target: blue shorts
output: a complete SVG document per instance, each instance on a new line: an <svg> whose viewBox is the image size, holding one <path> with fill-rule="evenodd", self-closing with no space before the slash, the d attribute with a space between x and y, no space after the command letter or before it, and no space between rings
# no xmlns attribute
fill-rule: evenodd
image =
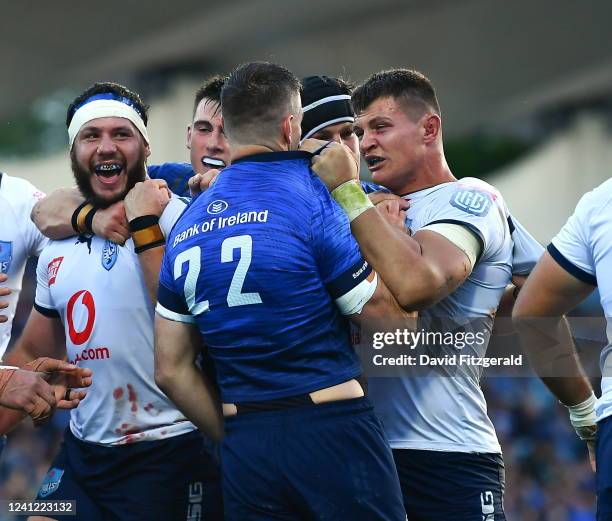
<svg viewBox="0 0 612 521"><path fill-rule="evenodd" d="M506 521L503 506L503 495L505 484L505 478L503 458L500 454L444 452L406 449L394 449L393 454L400 479L405 506L409 521Z"/></svg>
<svg viewBox="0 0 612 521"><path fill-rule="evenodd" d="M162 440L140 442L118 446L103 446L78 440L67 428L62 445L38 492L37 499L46 500L76 500L76 516L61 516L53 514L53 518L77 521L122 521L223 520L219 472L211 454L205 448L204 441L198 431Z"/></svg>
<svg viewBox="0 0 612 521"><path fill-rule="evenodd" d="M368 398L349 400L270 411L243 413L226 419L226 436L221 445L221 467L226 521L317 520L350 521L406 521L397 474L387 439Z"/></svg>
<svg viewBox="0 0 612 521"><path fill-rule="evenodd" d="M596 444L596 457L597 469L596 476L597 498L597 521L612 521L612 417L607 417L598 423L598 428Z"/></svg>

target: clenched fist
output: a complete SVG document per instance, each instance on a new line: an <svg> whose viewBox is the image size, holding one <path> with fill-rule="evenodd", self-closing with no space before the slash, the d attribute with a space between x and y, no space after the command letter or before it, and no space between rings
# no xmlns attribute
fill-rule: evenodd
<svg viewBox="0 0 612 521"><path fill-rule="evenodd" d="M102 237L122 246L130 236L124 201L120 201L106 208L97 210L93 217L92 224L92 229L95 235Z"/></svg>
<svg viewBox="0 0 612 521"><path fill-rule="evenodd" d="M161 180L156 180L148 179L143 182L138 182L127 194L124 201L125 207L125 211L128 222L138 217L149 215L153 215L160 216L170 199L171 193L165 181Z"/></svg>
<svg viewBox="0 0 612 521"><path fill-rule="evenodd" d="M189 179L188 184L190 191L191 196L194 197L198 195L202 192L207 190L211 186L213 185L221 171L217 169L211 169L204 173L197 173Z"/></svg>
<svg viewBox="0 0 612 521"><path fill-rule="evenodd" d="M300 147L301 149L317 154L312 157L311 167L314 172L320 177L330 191L330 192L345 182L352 180L358 180L358 163L351 151L347 146L334 142L325 143L324 141L312 139L308 139L303 141Z"/></svg>

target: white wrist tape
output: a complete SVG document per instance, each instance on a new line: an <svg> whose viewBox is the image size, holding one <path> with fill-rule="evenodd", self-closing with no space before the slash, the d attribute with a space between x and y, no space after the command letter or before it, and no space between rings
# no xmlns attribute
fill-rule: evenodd
<svg viewBox="0 0 612 521"><path fill-rule="evenodd" d="M332 197L338 202L348 216L350 222L367 210L374 207L373 203L370 200L361 187L359 181L355 180L350 180L340 185L331 192Z"/></svg>
<svg viewBox="0 0 612 521"><path fill-rule="evenodd" d="M591 396L581 403L571 406L566 406L569 412L570 421L579 437L583 440L591 440L595 438L597 429L595 409L596 399L595 395L592 392Z"/></svg>

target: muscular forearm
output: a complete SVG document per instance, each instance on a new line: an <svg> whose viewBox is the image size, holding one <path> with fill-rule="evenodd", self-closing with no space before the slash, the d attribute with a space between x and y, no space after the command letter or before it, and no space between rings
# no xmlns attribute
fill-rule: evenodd
<svg viewBox="0 0 612 521"><path fill-rule="evenodd" d="M219 404L215 391L194 363L176 367L174 372L170 375L156 370L156 381L160 387L176 405L182 413L203 432L215 440L220 440L223 435L223 422Z"/></svg>
<svg viewBox="0 0 612 521"><path fill-rule="evenodd" d="M147 289L148 294L153 304L156 304L159 275L162 260L165 248L164 246L160 246L143 251L137 255L138 257Z"/></svg>
<svg viewBox="0 0 612 521"><path fill-rule="evenodd" d="M550 390L562 403L569 406L583 402L593 393L592 388L584 373L576 352L567 320L563 317L547 317L545 318L525 318L515 319L514 323L520 335L524 351L535 371Z"/></svg>
<svg viewBox="0 0 612 521"><path fill-rule="evenodd" d="M31 215L32 220L43 234L51 239L58 240L75 235L75 231L72 227L71 220L73 214L76 209L85 199L77 188L62 188L56 190L40 201L36 203L32 210Z"/></svg>
<svg viewBox="0 0 612 521"><path fill-rule="evenodd" d="M399 304L406 310L419 310L437 301L448 293L444 277L437 276L430 265L423 258L421 245L415 240L389 224L375 207L360 215L351 222L351 229L359 244L361 251L366 259L379 274Z"/></svg>

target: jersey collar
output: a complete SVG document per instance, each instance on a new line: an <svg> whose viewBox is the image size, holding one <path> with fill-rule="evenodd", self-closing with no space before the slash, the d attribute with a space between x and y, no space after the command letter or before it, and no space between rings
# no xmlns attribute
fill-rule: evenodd
<svg viewBox="0 0 612 521"><path fill-rule="evenodd" d="M301 151L281 151L279 152L265 152L243 156L232 161L232 165L244 162L271 162L287 160L308 159L309 161L312 157L311 152Z"/></svg>

